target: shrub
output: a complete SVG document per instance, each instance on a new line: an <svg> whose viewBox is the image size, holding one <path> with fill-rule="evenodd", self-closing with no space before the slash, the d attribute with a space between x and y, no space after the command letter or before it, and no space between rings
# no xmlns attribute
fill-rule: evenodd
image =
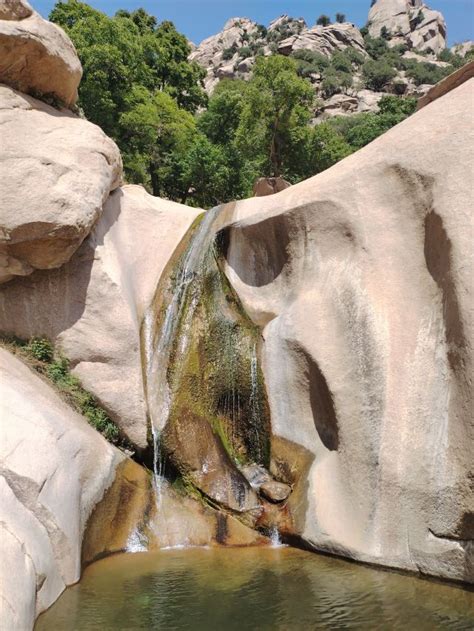
<svg viewBox="0 0 474 631"><path fill-rule="evenodd" d="M364 38L365 47L369 56L374 59L378 59L389 51L388 43L382 37L374 38L367 34Z"/></svg>
<svg viewBox="0 0 474 631"><path fill-rule="evenodd" d="M337 23L343 23L346 21L346 17L345 14L341 13L336 13L336 14L335 18Z"/></svg>
<svg viewBox="0 0 474 631"><path fill-rule="evenodd" d="M230 60L235 54L237 50L237 48L236 44L231 45L233 46L227 48L223 50L222 57L223 60Z"/></svg>
<svg viewBox="0 0 474 631"><path fill-rule="evenodd" d="M391 31L385 26L383 26L380 33L380 37L386 40L390 40L392 37Z"/></svg>
<svg viewBox="0 0 474 631"><path fill-rule="evenodd" d="M321 15L320 15L316 22L316 24L324 27L330 25L331 23L329 16L323 14Z"/></svg>
<svg viewBox="0 0 474 631"><path fill-rule="evenodd" d="M53 357L53 348L51 344L48 340L41 338L37 338L35 337L31 339L26 347L26 351L35 359L42 362L50 362Z"/></svg>
<svg viewBox="0 0 474 631"><path fill-rule="evenodd" d="M353 64L357 66L361 66L365 61L365 57L353 47L347 47L342 54Z"/></svg>
<svg viewBox="0 0 474 631"><path fill-rule="evenodd" d="M331 59L331 65L335 70L348 73L352 72L352 66L351 62L346 55L342 52L335 52Z"/></svg>
<svg viewBox="0 0 474 631"><path fill-rule="evenodd" d="M410 26L413 30L425 20L425 16L422 10L420 10L417 15L410 20Z"/></svg>
<svg viewBox="0 0 474 631"><path fill-rule="evenodd" d="M85 390L78 379L71 374L68 360L56 353L50 341L44 338L33 337L27 342L14 338L1 338L0 343L13 353L18 355L37 372L52 382L61 396L69 403L72 408L84 416L90 424L96 429L110 442L116 445L128 448L132 447L127 442L121 439L119 429L100 406L92 394Z"/></svg>
<svg viewBox="0 0 474 631"><path fill-rule="evenodd" d="M243 59L250 57L252 54L252 50L250 47L246 46L239 48L238 53L240 58Z"/></svg>
<svg viewBox="0 0 474 631"><path fill-rule="evenodd" d="M396 75L395 69L388 64L386 60L383 59L379 60L373 60L373 59L365 62L362 69L366 87L373 90L378 91L382 90Z"/></svg>
<svg viewBox="0 0 474 631"><path fill-rule="evenodd" d="M433 85L437 83L452 72L454 68L450 66L442 68L428 62L419 62L413 59L404 60L404 66L406 70L406 74L414 81L416 85L429 84Z"/></svg>

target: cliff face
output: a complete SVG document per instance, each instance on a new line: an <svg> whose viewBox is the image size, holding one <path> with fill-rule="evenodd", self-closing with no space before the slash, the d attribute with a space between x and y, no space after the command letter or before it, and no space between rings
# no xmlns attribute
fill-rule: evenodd
<svg viewBox="0 0 474 631"><path fill-rule="evenodd" d="M472 192L473 128L465 114L472 106L474 82L472 78L423 109L362 150L319 175L275 195L236 203L226 232L228 277L252 320L264 329L263 363L270 404L273 434L272 467L284 478L286 470L299 469L289 503L296 515L297 535L317 548L357 559L459 580L474 581L472 462L474 434L470 380L472 372ZM306 453L307 472L298 464Z"/></svg>

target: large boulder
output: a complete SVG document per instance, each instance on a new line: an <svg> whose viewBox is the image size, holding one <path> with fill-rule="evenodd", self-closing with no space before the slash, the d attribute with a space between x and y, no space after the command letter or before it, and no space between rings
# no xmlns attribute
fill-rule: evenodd
<svg viewBox="0 0 474 631"><path fill-rule="evenodd" d="M246 311L264 331L263 363L272 416L272 472L294 487L288 503L295 516L293 532L314 548L365 561L460 581L474 581L472 465L474 430L471 382L473 327L472 173L474 136L471 116L474 86L473 78L427 106L360 151L321 174L273 196L242 201L226 208L229 223L222 240L226 245L227 274Z"/></svg>
<svg viewBox="0 0 474 631"><path fill-rule="evenodd" d="M299 50L309 50L330 57L334 52L351 47L365 56L367 54L365 50L364 41L359 29L355 25L348 23L336 23L325 27L321 26L316 26L310 29L307 29L282 41L278 46L278 53L288 55L293 52Z"/></svg>
<svg viewBox="0 0 474 631"><path fill-rule="evenodd" d="M96 126L66 110L58 110L42 102L4 85L0 85L0 180L2 184L2 198L0 208L0 284L16 276L27 276L36 269L57 268L67 261L81 244L102 212L102 207L110 192L121 183L121 158L117 146Z"/></svg>
<svg viewBox="0 0 474 631"><path fill-rule="evenodd" d="M0 287L0 331L23 338L45 336L52 340L72 363L74 373L88 390L96 396L123 432L139 450L147 447L147 408L143 379L140 331L145 314L153 299L161 274L184 235L201 210L152 197L140 186L129 185L118 189L108 197L102 216L89 236L69 262L59 269L36 272L30 277L13 281ZM90 166L77 164L77 170Z"/></svg>
<svg viewBox="0 0 474 631"><path fill-rule="evenodd" d="M389 45L393 46L402 43L406 43L412 48L423 51L430 51L437 54L446 48L446 24L443 16L440 12L432 10L420 0L377 0L370 10L368 19L369 27L369 34L373 37L380 37L384 29L390 37Z"/></svg>
<svg viewBox="0 0 474 631"><path fill-rule="evenodd" d="M61 28L45 20L37 13L33 11L28 3L23 0L0 0L0 83L5 83L21 91L39 96L53 97L69 108L77 102L77 91L82 73L82 68L73 44Z"/></svg>
<svg viewBox="0 0 474 631"><path fill-rule="evenodd" d="M51 387L19 360L0 348L0 528L1 532L0 597L2 601L0 621L0 628L10 631L25 631L32 628L36 616L51 605L65 588L79 579L81 570L81 548L83 536L89 516L113 481L124 490L118 471L126 460L124 455L109 444L78 415L70 409ZM130 497L134 492L133 486L128 492Z"/></svg>

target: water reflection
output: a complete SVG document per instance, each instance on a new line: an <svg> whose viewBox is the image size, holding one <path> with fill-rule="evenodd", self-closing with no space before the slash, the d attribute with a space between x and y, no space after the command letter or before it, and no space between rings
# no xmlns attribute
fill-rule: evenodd
<svg viewBox="0 0 474 631"><path fill-rule="evenodd" d="M78 631L141 630L244 631L248 630L271 631L361 629L419 630L448 629L467 631L474 628L474 593L453 586L425 581L412 577L377 570L331 558L287 548L214 549L175 550L111 557L93 565L86 571L81 583L67 590L55 605L39 619L34 631Z"/></svg>

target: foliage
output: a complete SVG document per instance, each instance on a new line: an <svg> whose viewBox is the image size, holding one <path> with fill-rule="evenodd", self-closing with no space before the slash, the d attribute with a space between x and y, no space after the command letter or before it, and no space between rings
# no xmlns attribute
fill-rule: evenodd
<svg viewBox="0 0 474 631"><path fill-rule="evenodd" d="M337 117L329 121L328 124L343 137L353 150L357 150L368 144L413 113L415 111L417 100L413 98L403 98L392 95L384 95L379 102L379 111L375 113L366 113L354 115L351 117Z"/></svg>
<svg viewBox="0 0 474 631"><path fill-rule="evenodd" d="M244 92L242 112L236 135L236 145L246 159L257 164L262 175L273 176L284 175L290 169L287 159L295 130L308 124L311 112L310 108L314 97L314 93L310 83L298 76L295 62L290 58L277 55L267 58L257 58L253 75Z"/></svg>
<svg viewBox="0 0 474 631"><path fill-rule="evenodd" d="M150 163L154 161L147 153L154 135L163 139L162 118L158 113L162 103L171 108L170 99L174 99L176 117L184 119L184 127L189 126L189 114L206 104L207 98L202 87L204 72L197 64L187 62L191 51L186 38L178 33L171 22L156 23L156 19L141 9L131 12L119 11L114 17L110 17L76 0L56 3L49 18L63 27L71 38L78 52L83 68L83 76L79 91L79 103L88 119L97 124L117 142L123 154L126 175L132 181L143 181L147 183L153 180L153 174L147 171ZM164 189L151 185L154 194L163 193ZM140 137L135 143L130 141L138 128ZM159 145L154 151L155 157L159 152Z"/></svg>
<svg viewBox="0 0 474 631"><path fill-rule="evenodd" d="M411 78L415 83L416 85L429 84L435 84L453 72L454 68L452 66L444 67L440 67L434 64L427 62L420 62L415 59L408 59L403 61L407 76Z"/></svg>
<svg viewBox="0 0 474 631"><path fill-rule="evenodd" d="M346 17L345 14L341 13L336 13L336 14L335 18L337 23L343 23L346 21Z"/></svg>
<svg viewBox="0 0 474 631"><path fill-rule="evenodd" d="M121 436L118 428L93 396L83 388L79 380L71 374L69 362L56 351L50 341L44 338L33 337L28 342L17 338L4 338L0 338L0 344L19 357L32 368L54 385L59 394L69 403L73 409L85 417L89 423L110 442L115 445L129 449L130 445Z"/></svg>
<svg viewBox="0 0 474 631"><path fill-rule="evenodd" d="M331 21L328 15L323 14L319 16L315 24L325 27L331 24Z"/></svg>
<svg viewBox="0 0 474 631"><path fill-rule="evenodd" d="M384 59L372 59L365 62L362 68L362 71L366 87L373 90L378 91L382 90L397 74L395 69Z"/></svg>

